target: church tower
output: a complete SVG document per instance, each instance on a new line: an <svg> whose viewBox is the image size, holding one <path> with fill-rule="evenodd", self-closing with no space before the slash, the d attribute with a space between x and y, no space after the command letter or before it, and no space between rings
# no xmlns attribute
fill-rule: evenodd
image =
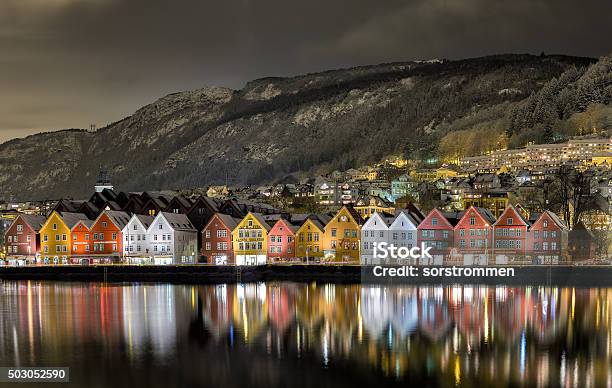
<svg viewBox="0 0 612 388"><path fill-rule="evenodd" d="M113 190L113 186L110 180L108 173L108 171L104 169L101 169L99 173L97 181L95 185L95 192L101 192L105 189L108 189Z"/></svg>

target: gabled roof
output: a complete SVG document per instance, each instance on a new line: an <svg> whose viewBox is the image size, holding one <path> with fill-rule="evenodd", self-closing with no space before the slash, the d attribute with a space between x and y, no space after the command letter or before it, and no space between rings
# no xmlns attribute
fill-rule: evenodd
<svg viewBox="0 0 612 388"><path fill-rule="evenodd" d="M299 229L299 225L296 225L292 223L288 220L283 218L281 218L277 220L273 227L273 228L277 226L279 222L282 222L288 229L292 231L293 234L297 233L297 232Z"/></svg>
<svg viewBox="0 0 612 388"><path fill-rule="evenodd" d="M417 220L414 216L414 215L410 213L407 209L399 209L395 211L395 216L391 225L397 221L401 215L404 215L415 227L416 229L422 220Z"/></svg>
<svg viewBox="0 0 612 388"><path fill-rule="evenodd" d="M325 226L315 217L313 218L309 218L305 220L302 224L299 229L300 229L309 221L317 228L322 232L324 232Z"/></svg>
<svg viewBox="0 0 612 388"><path fill-rule="evenodd" d="M349 205L344 205L343 208L346 208L349 213L353 218L356 223L360 225L363 225L364 221L362 217L360 215L354 208L353 206ZM340 211L337 213L338 214Z"/></svg>
<svg viewBox="0 0 612 388"><path fill-rule="evenodd" d="M496 218L495 217L488 209L479 207L472 206L468 209L467 209L463 215L463 217L472 209L478 213L482 218L484 220L491 225L492 225L496 222Z"/></svg>
<svg viewBox="0 0 612 388"><path fill-rule="evenodd" d="M554 212L547 210L546 209L534 223L534 224L540 220L544 215L546 215L561 229L568 229L568 228L565 222L558 217Z"/></svg>
<svg viewBox="0 0 612 388"><path fill-rule="evenodd" d="M190 213L195 209L202 207L200 206L205 206L209 208L212 212L219 212L220 207L218 203L213 199L209 197L205 196L200 196L194 199L193 202L190 209L189 208L189 213Z"/></svg>
<svg viewBox="0 0 612 388"><path fill-rule="evenodd" d="M525 226L529 226L530 224L528 220L523 216L522 212L517 209L514 205L510 204L509 204L504 211L500 216L495 222L494 225L497 225L502 219L507 212L512 211L517 215L518 215L519 219Z"/></svg>
<svg viewBox="0 0 612 388"><path fill-rule="evenodd" d="M215 214L211 219L204 229L206 229L214 217L218 217L225 226L232 231L236 228L239 223L240 223L241 219L236 218L226 214L220 213L215 213Z"/></svg>
<svg viewBox="0 0 612 388"><path fill-rule="evenodd" d="M88 217L84 214L80 213L66 212L60 212L62 213L57 213L69 229L71 229L80 221L90 221Z"/></svg>
<svg viewBox="0 0 612 388"><path fill-rule="evenodd" d="M121 230L128 224L130 220L130 216L126 212L120 211L108 210L104 210L98 217L95 221L96 224L103 214L106 214L111 222L120 230Z"/></svg>
<svg viewBox="0 0 612 388"><path fill-rule="evenodd" d="M148 229L153 222L154 221L154 217L146 215L135 214L133 217L135 217L141 224L145 229Z"/></svg>
<svg viewBox="0 0 612 388"><path fill-rule="evenodd" d="M266 231L268 231L272 228L270 226L262 214L254 212L250 212L243 218L247 218L249 214L253 216L253 218L255 218L262 227L266 229Z"/></svg>
<svg viewBox="0 0 612 388"><path fill-rule="evenodd" d="M21 214L15 220L20 219L36 232L39 232L46 220L46 217L37 215Z"/></svg>
<svg viewBox="0 0 612 388"><path fill-rule="evenodd" d="M376 224L376 227L383 227L387 230L395 218L376 212L368 218L363 225L362 229L369 229L374 227L374 224Z"/></svg>
<svg viewBox="0 0 612 388"><path fill-rule="evenodd" d="M175 231L196 231L195 227L193 226L188 218L185 214L180 214L164 212L160 212L157 217L163 217L170 225Z"/></svg>
<svg viewBox="0 0 612 388"><path fill-rule="evenodd" d="M87 219L85 220L80 220L75 223L70 229L72 231L80 224L84 225L88 230L93 226L94 222L94 221Z"/></svg>

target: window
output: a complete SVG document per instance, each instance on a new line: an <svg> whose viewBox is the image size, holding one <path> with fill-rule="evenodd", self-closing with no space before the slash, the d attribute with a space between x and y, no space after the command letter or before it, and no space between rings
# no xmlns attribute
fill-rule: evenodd
<svg viewBox="0 0 612 388"><path fill-rule="evenodd" d="M85 235L85 240L88 241L90 236L87 232ZM127 235L126 238L127 240Z"/></svg>
<svg viewBox="0 0 612 388"><path fill-rule="evenodd" d="M163 229L163 225L160 221L159 225L159 229L162 230Z"/></svg>
<svg viewBox="0 0 612 388"><path fill-rule="evenodd" d="M211 242L206 242L206 248L204 249L208 250L211 250Z"/></svg>
<svg viewBox="0 0 612 388"><path fill-rule="evenodd" d="M107 228L107 222L103 221L105 222L102 222L102 224L103 228Z"/></svg>
<svg viewBox="0 0 612 388"><path fill-rule="evenodd" d="M211 233L210 230L206 230L205 233L205 238L209 238L211 237ZM217 231L217 234L219 234L219 231Z"/></svg>
<svg viewBox="0 0 612 388"><path fill-rule="evenodd" d="M548 250L548 242L543 242L543 250L546 251Z"/></svg>
<svg viewBox="0 0 612 388"><path fill-rule="evenodd" d="M460 229L460 235L461 237L465 236L465 231L464 229Z"/></svg>
<svg viewBox="0 0 612 388"><path fill-rule="evenodd" d="M10 234L8 237L8 242L12 242L12 237Z"/></svg>
<svg viewBox="0 0 612 388"><path fill-rule="evenodd" d="M19 224L18 226L17 224L17 232L19 232L23 231L23 225Z"/></svg>
<svg viewBox="0 0 612 388"><path fill-rule="evenodd" d="M555 242L551 242L551 250L556 250L557 248L557 243Z"/></svg>
<svg viewBox="0 0 612 388"><path fill-rule="evenodd" d="M507 224L509 225L513 225L513 217L512 219L511 217L507 219Z"/></svg>
<svg viewBox="0 0 612 388"><path fill-rule="evenodd" d="M58 241L60 241L60 235L58 234L55 235L55 240Z"/></svg>
<svg viewBox="0 0 612 388"><path fill-rule="evenodd" d="M475 225L475 217L470 217L470 225Z"/></svg>
<svg viewBox="0 0 612 388"><path fill-rule="evenodd" d="M398 234L397 232L393 232L393 240L397 240L398 238Z"/></svg>
<svg viewBox="0 0 612 388"><path fill-rule="evenodd" d="M54 230L57 230L57 225L55 222L52 226L53 231Z"/></svg>
<svg viewBox="0 0 612 388"><path fill-rule="evenodd" d="M331 236L334 237L338 236L337 235L337 229L333 228L332 228L331 232Z"/></svg>
<svg viewBox="0 0 612 388"><path fill-rule="evenodd" d="M223 229L221 230L217 230L217 237L222 238L228 237L227 236L227 230Z"/></svg>
<svg viewBox="0 0 612 388"><path fill-rule="evenodd" d="M448 239L449 235L449 231L446 231L446 230L442 232L442 236L444 239Z"/></svg>
<svg viewBox="0 0 612 388"><path fill-rule="evenodd" d="M46 235L43 235L43 241L47 242L48 240L48 235L44 234Z"/></svg>
<svg viewBox="0 0 612 388"><path fill-rule="evenodd" d="M98 233L94 233L93 236L93 240L98 240Z"/></svg>
<svg viewBox="0 0 612 388"><path fill-rule="evenodd" d="M104 233L100 233L99 235L99 239L102 240L104 240Z"/></svg>
<svg viewBox="0 0 612 388"><path fill-rule="evenodd" d="M27 242L31 242L31 235L27 235L26 240Z"/></svg>
<svg viewBox="0 0 612 388"><path fill-rule="evenodd" d="M464 239L461 239L460 242L460 246L461 248L465 248L466 247L466 243Z"/></svg>
<svg viewBox="0 0 612 388"><path fill-rule="evenodd" d="M549 221L545 220L543 222L543 227L546 228L548 227L548 222Z"/></svg>
<svg viewBox="0 0 612 388"><path fill-rule="evenodd" d="M555 231L551 231L551 238L556 238L557 236L557 232Z"/></svg>
<svg viewBox="0 0 612 388"><path fill-rule="evenodd" d="M438 225L438 219L437 217L433 217L432 220L432 225L434 226Z"/></svg>

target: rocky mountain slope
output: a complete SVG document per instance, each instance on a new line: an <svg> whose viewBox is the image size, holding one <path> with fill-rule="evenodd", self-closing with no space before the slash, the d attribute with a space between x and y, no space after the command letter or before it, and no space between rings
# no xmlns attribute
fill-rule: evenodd
<svg viewBox="0 0 612 388"><path fill-rule="evenodd" d="M66 196L77 198L89 195L101 165L108 170L116 187L121 190L141 191L149 189L195 187L221 183L244 184L270 182L376 162L386 155L402 153L410 157L436 156L438 141L450 132L475 123L499 122L511 108L515 109L554 78L571 69L584 73L594 59L560 56L505 55L454 61L438 61L395 63L331 71L288 78L265 78L249 82L243 89L207 88L168 95L138 110L131 116L94 132L70 130L40 134L0 144L0 199L45 199Z"/></svg>

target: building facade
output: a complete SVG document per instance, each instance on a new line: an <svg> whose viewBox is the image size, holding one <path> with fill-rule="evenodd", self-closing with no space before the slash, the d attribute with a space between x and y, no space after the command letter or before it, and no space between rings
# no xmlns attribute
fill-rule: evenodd
<svg viewBox="0 0 612 388"><path fill-rule="evenodd" d="M270 230L268 234L268 259L271 263L279 261L288 261L296 259L296 234L299 228L299 227L292 224L287 220L281 217Z"/></svg>
<svg viewBox="0 0 612 388"><path fill-rule="evenodd" d="M267 247L268 233L271 228L261 214L249 212L240 222L232 232L233 238L233 248L235 256L236 265L262 265L267 263Z"/></svg>
<svg viewBox="0 0 612 388"><path fill-rule="evenodd" d="M150 243L147 237L147 232L154 219L153 217L144 215L134 214L123 229L122 229L123 249L125 261L129 264L135 264L152 263L152 252Z"/></svg>
<svg viewBox="0 0 612 388"><path fill-rule="evenodd" d="M323 253L324 225L317 219L307 218L302 224L296 233L296 256L306 262L313 260L321 260Z"/></svg>
<svg viewBox="0 0 612 388"><path fill-rule="evenodd" d="M517 209L510 204L497 220L494 225L495 264L506 264L513 261L521 262L526 260L528 251L527 234L529 227L529 223Z"/></svg>
<svg viewBox="0 0 612 388"><path fill-rule="evenodd" d="M564 222L555 214L546 209L529 228L528 245L529 243L529 252L532 257L534 264L556 264L565 260L568 244L568 229Z"/></svg>
<svg viewBox="0 0 612 388"><path fill-rule="evenodd" d="M15 219L5 233L5 248L8 257L22 258L29 261L35 258L40 251L40 237L39 232L42 226L45 222L45 217L36 215L20 214Z"/></svg>
<svg viewBox="0 0 612 388"><path fill-rule="evenodd" d="M324 258L326 261L343 262L359 262L360 258L360 225L364 222L359 215L351 206L343 206L329 222L325 227L324 240Z"/></svg>
<svg viewBox="0 0 612 388"><path fill-rule="evenodd" d="M454 246L463 257L463 265L488 265L493 247L493 225L497 219L486 209L473 207L466 210L454 229L454 238L455 242Z"/></svg>
<svg viewBox="0 0 612 388"><path fill-rule="evenodd" d="M232 241L232 233L241 220L225 214L215 213L210 220L205 226L202 231L201 236L202 246L201 253L206 263L218 265L228 265L235 264L235 260Z"/></svg>
<svg viewBox="0 0 612 388"><path fill-rule="evenodd" d="M448 216L438 209L433 209L417 227L417 242L419 246L423 243L425 247L431 247L430 253L433 258L433 263L427 263L430 264L441 265L450 255L454 245L454 227L457 223L462 213L448 213Z"/></svg>

